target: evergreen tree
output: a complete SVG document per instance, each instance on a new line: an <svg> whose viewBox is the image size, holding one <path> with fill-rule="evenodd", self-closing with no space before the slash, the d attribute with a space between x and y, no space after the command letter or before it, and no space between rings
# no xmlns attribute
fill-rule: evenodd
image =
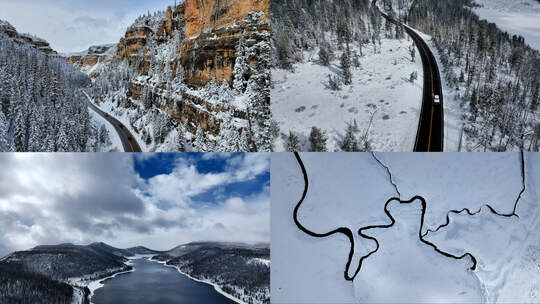
<svg viewBox="0 0 540 304"><path fill-rule="evenodd" d="M327 152L327 137L325 133L320 129L316 127L312 127L309 140L310 142L310 151L313 152Z"/></svg>
<svg viewBox="0 0 540 304"><path fill-rule="evenodd" d="M203 132L200 126L198 126L197 129L195 137L194 146L195 149L199 152L207 152L208 149L207 148L206 140Z"/></svg>
<svg viewBox="0 0 540 304"><path fill-rule="evenodd" d="M288 143L287 147L287 151L290 152L297 152L301 151L301 148L300 141L297 135L296 135L291 131L290 130Z"/></svg>
<svg viewBox="0 0 540 304"><path fill-rule="evenodd" d="M8 152L12 151L12 148L7 136L7 121L5 116L3 112L1 110L0 112L0 152Z"/></svg>
<svg viewBox="0 0 540 304"><path fill-rule="evenodd" d="M362 150L360 150L358 142L354 133L354 127L350 124L348 124L347 127L346 132L342 146L342 150L348 152L359 152Z"/></svg>
<svg viewBox="0 0 540 304"><path fill-rule="evenodd" d="M350 68L351 66L350 54L350 50L347 48L345 52L342 54L341 59L341 67L343 75L344 83L346 85L350 85L352 82L352 76Z"/></svg>

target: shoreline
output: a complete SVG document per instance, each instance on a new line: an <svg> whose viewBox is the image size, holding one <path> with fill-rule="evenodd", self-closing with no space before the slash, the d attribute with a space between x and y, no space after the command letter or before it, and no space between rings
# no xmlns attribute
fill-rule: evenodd
<svg viewBox="0 0 540 304"><path fill-rule="evenodd" d="M88 296L89 304L93 304L92 300L91 300L96 290L101 288L105 285L101 282L107 281L105 280L111 279L123 274L130 273L135 271L135 267L130 270L117 272L109 276L100 279L94 280L81 280L70 282L70 284L75 288L77 287L82 288L86 287L88 288L90 292ZM131 266L130 260L124 264L130 266Z"/></svg>
<svg viewBox="0 0 540 304"><path fill-rule="evenodd" d="M224 291L217 284L207 280L203 280L199 279L193 277L188 274L181 271L178 266L172 265L168 265L167 266L166 261L161 261L150 258L147 260L151 261L156 262L160 264L163 264L165 267L174 268L181 274L187 277L192 280L203 283L213 286L214 290L229 299L239 304L246 304L246 303L239 299L229 294Z"/></svg>

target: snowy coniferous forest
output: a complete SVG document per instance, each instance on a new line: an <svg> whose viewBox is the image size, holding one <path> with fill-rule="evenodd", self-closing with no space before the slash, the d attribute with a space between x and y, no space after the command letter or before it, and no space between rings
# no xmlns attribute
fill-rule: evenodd
<svg viewBox="0 0 540 304"><path fill-rule="evenodd" d="M455 90L462 108L465 134L469 142L464 150L481 151L504 151L515 150L538 151L540 147L540 114L538 110L540 83L540 52L529 47L522 37L501 31L496 25L480 19L471 9L475 4L470 0L452 0L434 1L421 0L415 1L408 14L400 14L401 18L408 21L411 26L432 36L440 55L443 73L450 88Z"/></svg>
<svg viewBox="0 0 540 304"><path fill-rule="evenodd" d="M404 69L404 63L391 57L396 54L396 47L384 49L392 39L408 43L411 61L420 62L418 51L402 27L393 24L384 19L370 1L329 1L301 0L287 1L275 0L272 5L273 43L273 57L276 70L275 87L272 92L273 114L283 127L281 131L283 151L364 151L368 150L409 151L408 134L397 134L396 129L407 129L414 139L416 128L412 123L402 124L403 117L420 109L412 107L400 109L398 119L383 106L366 100L380 101L384 105L395 102L394 108L412 98L421 101L421 96L413 96L404 86L400 94L393 95L397 82L392 82L383 92L370 89L377 80L377 70L373 69L372 52L389 58L374 64L382 70L395 66L386 78L379 78L381 82L401 77L422 88L422 70ZM455 146L447 149L465 151L509 151L516 150L539 151L540 127L538 108L540 67L539 52L527 46L523 38L505 33L492 24L480 20L471 9L474 4L471 0L442 1L380 0L376 4L392 17L396 17L416 29L433 37L433 50L440 60L441 78L445 79L445 111L457 112L456 126L449 125L445 118L445 128L464 130L448 136ZM302 99L292 95L303 93L293 89L302 78L310 77L307 90L318 90L325 96L305 93ZM358 112L358 105L366 104L372 115L350 115ZM326 78L310 74L322 74L319 65L328 66ZM286 121L296 118L310 123L287 124ZM328 107L332 103L349 110L345 111ZM339 117L349 120L344 126ZM303 100L322 99L319 103ZM287 105L287 100L294 101L296 105ZM321 114L321 108L326 109L327 114ZM327 90L319 90L322 83ZM348 101L356 97L359 101ZM391 137L387 132L395 132Z"/></svg>
<svg viewBox="0 0 540 304"><path fill-rule="evenodd" d="M65 152L100 151L100 146L108 141L108 134L101 126L92 121L88 111L87 102L81 90L90 84L90 79L84 74L76 70L62 58L54 54L47 54L40 51L22 39L8 36L5 30L15 31L9 23L1 21L0 27L0 151Z"/></svg>

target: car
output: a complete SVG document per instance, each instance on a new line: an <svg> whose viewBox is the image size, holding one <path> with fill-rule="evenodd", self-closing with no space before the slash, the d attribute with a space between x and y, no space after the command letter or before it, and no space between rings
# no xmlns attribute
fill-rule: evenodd
<svg viewBox="0 0 540 304"><path fill-rule="evenodd" d="M440 96L438 95L434 95L434 103L436 104L440 104Z"/></svg>

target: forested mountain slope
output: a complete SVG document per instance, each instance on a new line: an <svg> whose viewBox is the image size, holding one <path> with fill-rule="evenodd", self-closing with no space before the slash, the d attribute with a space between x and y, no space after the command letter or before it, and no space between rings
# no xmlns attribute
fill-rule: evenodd
<svg viewBox="0 0 540 304"><path fill-rule="evenodd" d="M73 288L68 284L53 280L45 276L34 273L21 270L21 265L17 264L10 264L0 263L0 302L6 304L28 304L71 303L73 294Z"/></svg>
<svg viewBox="0 0 540 304"><path fill-rule="evenodd" d="M92 120L88 110L86 97L80 91L90 84L90 79L84 74L78 71L68 64L52 50L47 42L27 34L20 34L8 22L0 21L0 151L64 152L75 151L101 151L108 141L108 137L101 124Z"/></svg>
<svg viewBox="0 0 540 304"><path fill-rule="evenodd" d="M131 266L126 265L126 256L134 255L130 251L116 248L103 243L94 243L84 246L68 244L37 246L29 250L14 252L0 260L0 303L78 303L83 304L88 303L89 290L78 285L83 280L95 280L109 276L115 273L130 270Z"/></svg>
<svg viewBox="0 0 540 304"><path fill-rule="evenodd" d="M117 45L96 56L91 51L67 58L79 68L91 74L94 79L90 93L94 101L105 110L123 122L134 133L143 149L150 151L271 151L271 123L269 90L270 82L269 60L270 54L269 1L256 1L236 0L227 2L187 0L175 7L139 17L127 30L125 35Z"/></svg>
<svg viewBox="0 0 540 304"><path fill-rule="evenodd" d="M246 303L270 303L269 285L270 277L270 251L268 245L254 246L230 243L192 243L181 245L153 258L162 261L166 261L166 264L175 266L182 272L197 279L207 281L217 285L225 292Z"/></svg>

